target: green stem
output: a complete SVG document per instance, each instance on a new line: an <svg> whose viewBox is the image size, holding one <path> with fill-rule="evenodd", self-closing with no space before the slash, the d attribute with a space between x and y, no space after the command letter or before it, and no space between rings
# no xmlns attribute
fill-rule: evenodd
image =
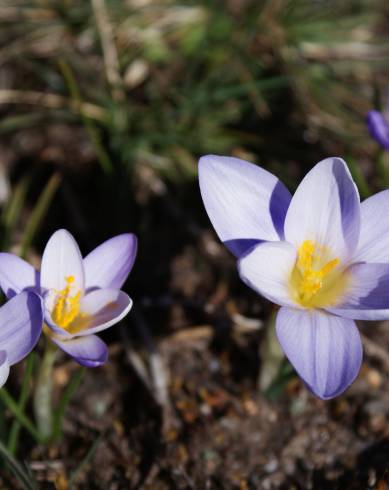
<svg viewBox="0 0 389 490"><path fill-rule="evenodd" d="M39 370L34 395L34 409L35 417L39 432L43 439L48 442L52 435L53 422L52 399L53 378L52 375L57 349L54 343L50 340L46 338L46 347Z"/></svg>
<svg viewBox="0 0 389 490"><path fill-rule="evenodd" d="M275 326L275 321L276 315L273 311L266 326L265 337L260 347L261 369L258 382L261 392L266 393L266 392L275 380L285 357L277 338Z"/></svg>

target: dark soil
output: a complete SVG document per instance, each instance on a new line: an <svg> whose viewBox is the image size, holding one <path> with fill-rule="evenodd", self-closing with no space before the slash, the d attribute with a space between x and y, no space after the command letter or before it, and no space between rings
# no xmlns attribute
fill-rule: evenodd
<svg viewBox="0 0 389 490"><path fill-rule="evenodd" d="M257 322L248 329L249 318L238 316L244 313L266 318L270 308L242 286L234 273L230 285L222 278L207 301L204 294L212 283L204 285L199 279L199 264L193 260L193 249L188 249L175 258L171 266L170 291L163 296L139 300L135 310L122 325L110 330L104 337L110 344L110 362L103 368L88 371L67 412L62 441L47 448L23 446L23 456L43 489L68 489L70 480L76 489L343 489L386 489L389 481L389 439L388 424L389 408L387 360L381 348L389 345L388 324L370 325L361 329L370 336L369 348L360 375L345 395L329 402L320 401L308 392L298 378L292 376L282 390L270 398L260 393L257 387L261 366L260 346L264 335L264 323ZM59 360L55 373L57 392L65 386L78 366L64 357ZM149 389L134 368L133 355L148 368ZM224 257L224 250L206 234L204 240L220 254ZM165 382L167 386L166 401L156 385ZM8 479L3 488L18 488ZM160 334L168 320L169 329Z"/></svg>

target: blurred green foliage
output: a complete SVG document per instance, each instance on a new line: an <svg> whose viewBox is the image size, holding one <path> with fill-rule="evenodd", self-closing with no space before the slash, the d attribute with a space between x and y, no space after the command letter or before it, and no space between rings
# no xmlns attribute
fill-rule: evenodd
<svg viewBox="0 0 389 490"><path fill-rule="evenodd" d="M367 139L363 122L364 114L372 103L374 87L387 73L389 46L385 36L389 8L384 1L350 0L343 1L297 0L253 1L245 0L187 2L146 0L93 2L76 0L37 1L3 2L0 11L0 62L18 75L10 84L13 90L22 92L17 104L3 114L0 131L4 135L31 126L50 124L54 120L85 127L104 172L121 164L131 174L138 164L147 166L166 180L192 180L196 174L196 156L207 153L246 155L269 166L281 167L292 160L315 163L302 155L307 145L309 158L316 150L317 157L334 152L366 157L368 142L361 145L360 137ZM23 104L23 95L28 100L28 91L40 92L33 104ZM62 97L56 108L44 97L54 93ZM291 178L291 172L283 168L282 173ZM93 104L92 110L86 110L85 103Z"/></svg>

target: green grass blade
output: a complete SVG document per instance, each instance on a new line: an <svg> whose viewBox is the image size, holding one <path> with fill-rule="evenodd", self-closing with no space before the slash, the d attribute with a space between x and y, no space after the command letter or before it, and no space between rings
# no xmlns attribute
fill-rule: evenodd
<svg viewBox="0 0 389 490"><path fill-rule="evenodd" d="M22 384L21 391L18 403L21 411L24 412L26 404L28 399L30 382L32 375L36 358L35 353L31 353L27 358L25 371ZM22 426L18 420L14 420L12 424L8 441L8 449L11 454L15 455L17 450L20 431Z"/></svg>
<svg viewBox="0 0 389 490"><path fill-rule="evenodd" d="M387 155L385 150L380 150L380 151L377 158L377 171L379 178L380 183L380 187L383 189L387 188L389 185L389 174L387 166L387 159L386 157Z"/></svg>
<svg viewBox="0 0 389 490"><path fill-rule="evenodd" d="M271 400L277 400L282 394L286 386L292 378L296 376L294 369L287 359L284 360L280 367L279 371L273 381L270 385L266 390L264 394L267 399Z"/></svg>
<svg viewBox="0 0 389 490"><path fill-rule="evenodd" d="M14 190L2 214L1 221L1 227L2 231L0 239L1 240L2 250L8 250L10 245L10 241L13 229L19 217L24 204L30 183L30 177L24 177L18 184Z"/></svg>
<svg viewBox="0 0 389 490"><path fill-rule="evenodd" d="M91 119L81 112L81 118L87 132L92 143L99 163L104 173L109 174L113 173L113 165L108 154L105 150L102 144L98 129ZM81 104L82 101L81 94L69 65L64 60L60 60L59 65L71 96L77 104Z"/></svg>
<svg viewBox="0 0 389 490"><path fill-rule="evenodd" d="M13 456L7 449L0 440L0 455L4 460L7 465L23 487L24 489L29 490L38 490L38 487L31 474L27 472L23 467Z"/></svg>
<svg viewBox="0 0 389 490"><path fill-rule="evenodd" d="M61 181L61 177L58 173L54 173L46 185L32 213L24 234L21 243L21 257L25 258L33 240L41 225Z"/></svg>
<svg viewBox="0 0 389 490"><path fill-rule="evenodd" d="M18 404L8 392L4 387L0 389L0 398L3 402L6 407L10 410L15 417L37 442L39 443L43 442L42 438L35 426L33 424L20 408Z"/></svg>
<svg viewBox="0 0 389 490"><path fill-rule="evenodd" d="M356 183L360 193L361 197L365 199L371 195L371 192L368 184L358 165L350 155L347 160L351 173Z"/></svg>
<svg viewBox="0 0 389 490"><path fill-rule="evenodd" d="M40 113L32 113L28 114L24 114L14 115L3 118L0 122L0 134L5 134L14 132L18 130L33 127L37 125L42 123L45 118L47 119L47 115Z"/></svg>
<svg viewBox="0 0 389 490"><path fill-rule="evenodd" d="M68 490L72 489L76 483L79 476L82 472L85 467L92 459L102 439L104 434L102 432L93 443L92 445L79 465L70 477L68 485Z"/></svg>
<svg viewBox="0 0 389 490"><path fill-rule="evenodd" d="M64 391L60 400L60 402L55 412L53 424L53 439L57 440L61 437L62 431L63 418L68 405L75 391L76 391L83 379L85 374L85 369L81 367L76 373L71 380Z"/></svg>

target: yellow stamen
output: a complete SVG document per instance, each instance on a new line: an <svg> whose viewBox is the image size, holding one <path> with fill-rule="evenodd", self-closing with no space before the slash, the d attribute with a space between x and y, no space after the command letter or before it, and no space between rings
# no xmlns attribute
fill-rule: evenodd
<svg viewBox="0 0 389 490"><path fill-rule="evenodd" d="M58 292L55 304L51 315L54 322L61 327L66 329L76 318L80 314L80 309L81 289L75 295L71 296L71 290L74 286L75 276L68 276L65 278L66 284L65 288Z"/></svg>
<svg viewBox="0 0 389 490"><path fill-rule="evenodd" d="M290 286L293 299L300 305L309 308L329 306L334 305L344 291L348 278L346 274L337 267L340 263L340 259L336 258L329 260L329 251L309 240L304 240L298 250L298 257L290 277Z"/></svg>

